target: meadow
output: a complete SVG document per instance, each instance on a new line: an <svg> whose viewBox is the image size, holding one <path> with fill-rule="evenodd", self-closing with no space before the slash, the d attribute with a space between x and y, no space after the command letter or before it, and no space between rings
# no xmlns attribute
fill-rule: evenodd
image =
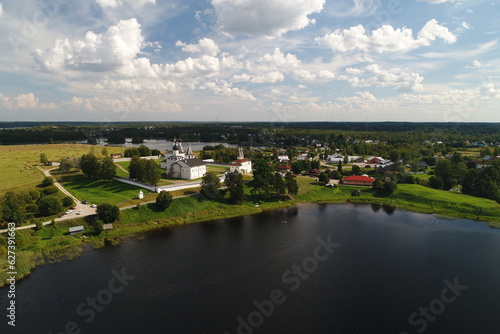
<svg viewBox="0 0 500 334"><path fill-rule="evenodd" d="M86 200L91 203L99 204L107 202L114 204L117 204L131 198L137 198L139 190L142 190L146 196L150 191L134 186L116 181L98 180L94 181L89 179L80 172L73 171L68 173L62 173L58 171L53 171L52 174L66 189L80 200Z"/></svg>
<svg viewBox="0 0 500 334"><path fill-rule="evenodd" d="M38 185L43 179L43 173L35 167L40 163L40 154L45 153L49 161L58 161L64 158L77 158L93 149L99 156L103 147L84 144L47 144L45 145L10 145L0 146L0 169L2 172L0 175L0 197L8 191L20 191ZM122 153L123 148L119 147L106 147L109 153Z"/></svg>

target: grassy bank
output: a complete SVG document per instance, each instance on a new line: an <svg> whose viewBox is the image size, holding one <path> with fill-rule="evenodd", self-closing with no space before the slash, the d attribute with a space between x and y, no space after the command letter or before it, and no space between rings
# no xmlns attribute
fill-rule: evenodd
<svg viewBox="0 0 500 334"><path fill-rule="evenodd" d="M435 214L450 217L465 218L475 220L479 220L488 222L490 226L500 227L500 205L494 201L487 199L481 198L434 189L414 184L398 184L398 188L393 194L389 195L383 191L376 191L369 187L341 186L334 188L330 188L317 186L315 182L309 179L304 178L299 182L301 189L296 199L301 202L335 203L350 202L369 203L388 204L395 207L422 213ZM353 191L357 189L361 191L361 196L352 196Z"/></svg>
<svg viewBox="0 0 500 334"><path fill-rule="evenodd" d="M175 199L170 207L165 211L159 210L155 204L144 204L136 208L121 211L121 219L114 224L114 228L99 235L92 235L92 229L89 224L89 217L60 222L38 231L18 231L23 246L18 247L18 266L22 267L19 278L26 275L36 266L45 263L51 263L79 256L84 246L89 245L97 248L109 244L116 244L125 238L131 236L139 236L144 232L184 224L240 216L278 209L301 203L342 203L349 202L387 204L393 207L406 209L418 212L486 221L492 226L500 227L500 205L490 200L427 188L419 185L399 184L397 189L392 195L366 187L342 186L327 188L307 177L298 177L299 193L293 200L272 200L261 202L259 206L254 205L260 198L250 193L250 187L244 186L247 199L242 205L229 205L227 197L212 201L198 195ZM70 237L67 233L67 227L84 224L88 238L82 239L80 235ZM6 276L4 269L0 274L0 284L4 284ZM353 191L357 189L361 190L360 196L352 196ZM6 269L6 261L0 266ZM134 201L123 202L134 205Z"/></svg>

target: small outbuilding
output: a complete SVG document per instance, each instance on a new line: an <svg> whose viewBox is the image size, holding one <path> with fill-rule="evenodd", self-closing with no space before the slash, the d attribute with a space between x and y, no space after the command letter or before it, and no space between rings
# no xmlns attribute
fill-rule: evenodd
<svg viewBox="0 0 500 334"><path fill-rule="evenodd" d="M103 230L109 230L113 229L113 224L111 223L107 223L109 224L103 224Z"/></svg>
<svg viewBox="0 0 500 334"><path fill-rule="evenodd" d="M84 227L82 226L76 226L74 227L69 227L69 233L72 235L79 233L82 233L84 231Z"/></svg>
<svg viewBox="0 0 500 334"><path fill-rule="evenodd" d="M138 194L138 199L143 199L144 195L143 191L141 189Z"/></svg>

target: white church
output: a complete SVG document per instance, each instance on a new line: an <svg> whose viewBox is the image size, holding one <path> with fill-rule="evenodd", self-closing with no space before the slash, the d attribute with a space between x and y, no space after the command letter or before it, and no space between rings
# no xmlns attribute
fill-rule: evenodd
<svg viewBox="0 0 500 334"><path fill-rule="evenodd" d="M195 157L190 144L186 152L183 151L182 144L177 142L174 137L174 143L171 154L167 151L165 158L161 163L161 168L166 170L167 177L190 180L203 177L206 173L206 163Z"/></svg>
<svg viewBox="0 0 500 334"><path fill-rule="evenodd" d="M251 160L244 158L243 149L239 148L238 152L239 152L237 159L237 160L233 161L231 165L230 166L230 172L234 172L236 171L241 174L248 174L252 172L252 164Z"/></svg>

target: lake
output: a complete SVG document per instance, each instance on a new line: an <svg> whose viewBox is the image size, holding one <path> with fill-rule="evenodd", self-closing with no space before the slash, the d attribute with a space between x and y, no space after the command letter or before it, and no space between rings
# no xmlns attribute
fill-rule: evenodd
<svg viewBox="0 0 500 334"><path fill-rule="evenodd" d="M161 151L171 151L174 143L170 141L159 139L144 139L144 143L136 144L131 143L132 138L126 138L126 144L110 144L110 146L133 147L139 147L140 145L144 145L151 149L157 149ZM188 148L188 145L191 144L193 151L202 151L204 146L215 146L221 144L226 147L231 148L238 147L238 145L225 143L213 142L182 142L182 145L185 152ZM98 145L106 146L108 144L106 139L98 139L97 142ZM86 139L81 141L76 141L76 143L84 144L88 143Z"/></svg>
<svg viewBox="0 0 500 334"><path fill-rule="evenodd" d="M64 333L79 329L84 333L396 333L500 333L500 288L500 231L489 227L484 223L461 219L446 219L373 205L337 204L320 205L309 204L267 213L175 227L146 234L142 240L128 240L117 246L85 251L79 259L36 268L31 276L17 283L17 315L15 331L5 331L7 319L2 317L0 333ZM0 306L5 313L7 289L0 290Z"/></svg>

